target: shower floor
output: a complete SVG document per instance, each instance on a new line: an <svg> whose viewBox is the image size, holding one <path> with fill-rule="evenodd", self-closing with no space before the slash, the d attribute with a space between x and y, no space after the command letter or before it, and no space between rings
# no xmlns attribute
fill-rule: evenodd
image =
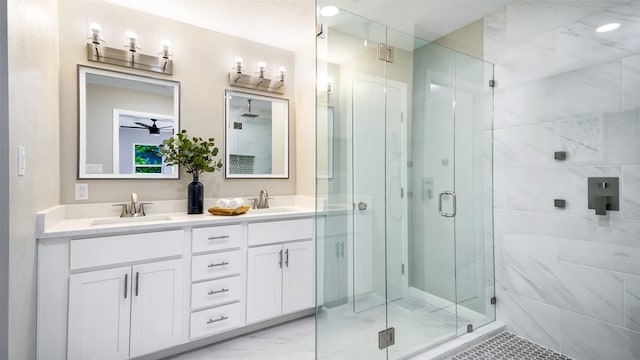
<svg viewBox="0 0 640 360"><path fill-rule="evenodd" d="M318 344L324 344L318 349L318 360L333 359L365 360L386 359L386 351L378 349L377 333L387 327L395 327L395 344L389 348L389 359L399 359L417 351L431 344L438 344L465 332L467 324L480 319L481 315L473 319L458 315L456 323L455 305L439 307L422 299L411 296L389 302L388 307L384 307L384 300L374 295L357 298L355 310L352 302L332 308L320 308L317 320L317 330ZM384 318L389 321L385 324Z"/></svg>
<svg viewBox="0 0 640 360"><path fill-rule="evenodd" d="M450 360L572 360L570 358L512 334L513 333L503 332L465 351L450 358Z"/></svg>

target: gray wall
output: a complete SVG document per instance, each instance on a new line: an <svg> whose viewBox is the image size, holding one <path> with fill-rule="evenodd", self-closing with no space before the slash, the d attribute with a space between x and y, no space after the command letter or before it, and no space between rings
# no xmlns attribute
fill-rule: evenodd
<svg viewBox="0 0 640 360"><path fill-rule="evenodd" d="M485 18L485 52L487 60L496 63L495 173L496 280L498 303L498 320L506 323L511 331L579 360L613 359L626 360L640 359L640 171L640 43L636 40L640 27L640 4L636 1L590 1L572 2L555 0L513 2L504 9ZM587 178L599 176L620 177L621 209L600 217L587 208ZM623 24L617 31L599 34L594 31L596 27L607 23L614 19ZM554 151L568 151L568 161L554 161ZM555 198L566 199L567 207L561 210L554 207Z"/></svg>
<svg viewBox="0 0 640 360"><path fill-rule="evenodd" d="M46 0L21 1L12 0L8 2L8 83L11 90L8 97L9 107L9 170L5 173L9 180L10 194L10 215L9 309L8 324L10 328L8 360L27 360L35 358L36 326L36 269L35 212L59 204L60 155L59 151L59 120L58 5L56 1ZM20 144L26 148L26 176L17 176L17 149Z"/></svg>
<svg viewBox="0 0 640 360"><path fill-rule="evenodd" d="M7 2L0 2L0 359L4 359L8 358L8 331L9 265L9 212L10 208L9 195L9 139L8 94L7 39Z"/></svg>

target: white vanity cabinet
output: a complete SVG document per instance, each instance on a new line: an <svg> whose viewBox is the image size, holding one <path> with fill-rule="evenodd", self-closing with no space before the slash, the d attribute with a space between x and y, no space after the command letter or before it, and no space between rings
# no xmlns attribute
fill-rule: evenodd
<svg viewBox="0 0 640 360"><path fill-rule="evenodd" d="M252 323L314 307L314 260L313 223L312 219L291 220L249 224L248 229L247 304L247 323Z"/></svg>
<svg viewBox="0 0 640 360"><path fill-rule="evenodd" d="M97 359L128 359L182 343L183 259L175 259L164 261L74 274L70 275L69 288L68 359L72 360Z"/></svg>
<svg viewBox="0 0 640 360"><path fill-rule="evenodd" d="M163 358L203 345L311 314L314 310L314 222L311 215L287 214L282 217L266 214L252 217L189 217L181 222L140 225L134 222L94 228L88 225L59 233L45 233L38 241L37 360L115 360ZM70 227L75 226L76 221L69 221Z"/></svg>

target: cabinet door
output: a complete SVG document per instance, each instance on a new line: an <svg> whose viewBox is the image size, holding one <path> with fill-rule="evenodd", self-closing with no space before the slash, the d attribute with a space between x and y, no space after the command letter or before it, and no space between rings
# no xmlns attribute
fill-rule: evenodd
<svg viewBox="0 0 640 360"><path fill-rule="evenodd" d="M183 299L184 290L183 285L183 259L177 259L134 266L132 271L131 340L130 350L131 358L166 348L182 343L183 337L183 318L184 314Z"/></svg>
<svg viewBox="0 0 640 360"><path fill-rule="evenodd" d="M284 256L283 281L282 312L289 313L314 307L314 284L314 255L313 240L284 244L285 253Z"/></svg>
<svg viewBox="0 0 640 360"><path fill-rule="evenodd" d="M280 315L282 311L282 283L283 249L282 245L273 245L269 246L257 247L248 249L247 299L247 322L250 323L274 317Z"/></svg>
<svg viewBox="0 0 640 360"><path fill-rule="evenodd" d="M125 359L129 358L129 327L131 291L131 282L130 267L118 268L70 275L69 292L68 351L68 360L86 360L90 359L111 360Z"/></svg>

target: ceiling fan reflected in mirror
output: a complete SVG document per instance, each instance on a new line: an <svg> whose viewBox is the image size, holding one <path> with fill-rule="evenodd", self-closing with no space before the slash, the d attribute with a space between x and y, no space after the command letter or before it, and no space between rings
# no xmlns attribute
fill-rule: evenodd
<svg viewBox="0 0 640 360"><path fill-rule="evenodd" d="M148 129L150 135L157 136L161 135L160 134L161 129L171 128L174 126L170 125L171 126L158 127L156 124L157 119L154 119L150 118L149 120L153 121L151 125L137 121L133 123L140 126L121 126L123 125L120 126L124 128L143 129Z"/></svg>

